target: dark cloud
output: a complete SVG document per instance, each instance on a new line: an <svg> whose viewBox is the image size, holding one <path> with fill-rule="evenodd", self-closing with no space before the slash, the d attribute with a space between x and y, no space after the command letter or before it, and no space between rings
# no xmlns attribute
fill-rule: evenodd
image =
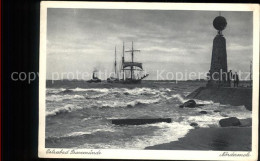
<svg viewBox="0 0 260 161"><path fill-rule="evenodd" d="M212 22L219 13L214 11L183 11L161 10L124 10L90 9L67 9L49 8L47 17L47 78L51 78L51 72L74 72L78 71L83 72L92 72L93 69L98 66L109 71L113 71L114 48L116 44L118 53L122 54L122 43L125 42L126 49L131 48L131 41L135 42L135 47L143 51L137 54L136 60L143 62L146 69L152 71L159 69L175 72L186 69L189 71L208 71L210 65L212 45L213 39L217 32L212 26ZM252 12L221 12L222 16L226 17L228 23L227 27L223 32L227 41L227 48L229 68L245 70L249 64L250 59L252 59L252 31L253 25L252 16ZM150 74L150 79L156 79L156 76ZM118 61L120 56L118 54Z"/></svg>

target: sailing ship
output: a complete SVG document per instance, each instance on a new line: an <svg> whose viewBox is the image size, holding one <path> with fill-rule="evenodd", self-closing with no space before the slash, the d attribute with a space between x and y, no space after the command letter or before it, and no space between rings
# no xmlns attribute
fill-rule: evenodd
<svg viewBox="0 0 260 161"><path fill-rule="evenodd" d="M125 51L125 47L123 42L123 46L122 57L120 75L123 77L120 79L116 69L117 69L116 56L116 47L115 50L115 75L118 77L113 79L111 77L106 80L111 83L117 82L129 84L133 84L142 83L140 82L150 74L143 74L143 68L142 63L134 61L134 56L135 52L140 52L140 50L135 50L134 47L133 40L132 42L132 46L131 50ZM126 61L125 58L125 53L130 53L131 55L131 59L130 61Z"/></svg>

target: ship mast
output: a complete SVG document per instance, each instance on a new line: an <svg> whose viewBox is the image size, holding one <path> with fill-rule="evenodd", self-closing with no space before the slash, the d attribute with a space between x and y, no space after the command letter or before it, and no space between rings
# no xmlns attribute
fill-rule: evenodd
<svg viewBox="0 0 260 161"><path fill-rule="evenodd" d="M114 62L115 68L115 77L117 77L117 68L116 55L116 45L115 48L115 64Z"/></svg>
<svg viewBox="0 0 260 161"><path fill-rule="evenodd" d="M125 52L131 52L132 59L132 63L134 63L134 52L140 52L140 50L134 50L133 44L133 40L132 43L132 49L128 51ZM132 65L130 70L131 74L131 81L133 79L134 69Z"/></svg>
<svg viewBox="0 0 260 161"><path fill-rule="evenodd" d="M123 54L122 58L122 62L123 74L123 80L125 80L125 73L123 65L124 63L124 50L125 52L124 47L124 41L123 43L123 49L122 54Z"/></svg>

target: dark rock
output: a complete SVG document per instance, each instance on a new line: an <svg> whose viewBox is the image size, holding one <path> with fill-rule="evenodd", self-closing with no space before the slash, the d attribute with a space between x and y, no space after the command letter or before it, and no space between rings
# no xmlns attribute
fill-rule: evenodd
<svg viewBox="0 0 260 161"><path fill-rule="evenodd" d="M205 106L205 104L196 104L196 107Z"/></svg>
<svg viewBox="0 0 260 161"><path fill-rule="evenodd" d="M149 118L147 119L112 119L112 124L119 125L135 125L150 124L161 122L164 122L168 123L172 122L171 118Z"/></svg>
<svg viewBox="0 0 260 161"><path fill-rule="evenodd" d="M205 111L201 111L198 113L203 114L207 114L207 112Z"/></svg>
<svg viewBox="0 0 260 161"><path fill-rule="evenodd" d="M236 126L240 126L241 124L241 123L238 118L234 117L229 117L231 118L221 119L219 122L219 123L221 127Z"/></svg>
<svg viewBox="0 0 260 161"><path fill-rule="evenodd" d="M183 108L184 106L183 105L179 105L179 108Z"/></svg>
<svg viewBox="0 0 260 161"><path fill-rule="evenodd" d="M219 110L214 110L214 112L222 112Z"/></svg>
<svg viewBox="0 0 260 161"><path fill-rule="evenodd" d="M196 127L199 125L197 123L193 122L189 125L191 126Z"/></svg>
<svg viewBox="0 0 260 161"><path fill-rule="evenodd" d="M178 106L181 108L186 107L191 108L195 108L196 106L196 102L194 100L190 100L184 103L185 104Z"/></svg>

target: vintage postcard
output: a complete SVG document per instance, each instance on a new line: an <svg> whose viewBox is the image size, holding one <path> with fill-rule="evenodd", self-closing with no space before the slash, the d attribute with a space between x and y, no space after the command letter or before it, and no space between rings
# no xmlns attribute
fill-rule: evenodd
<svg viewBox="0 0 260 161"><path fill-rule="evenodd" d="M258 152L259 62L259 4L199 4L177 3L87 2L41 2L40 31L39 112L39 140L38 154L40 158L91 158L114 159L209 160L257 160Z"/></svg>

